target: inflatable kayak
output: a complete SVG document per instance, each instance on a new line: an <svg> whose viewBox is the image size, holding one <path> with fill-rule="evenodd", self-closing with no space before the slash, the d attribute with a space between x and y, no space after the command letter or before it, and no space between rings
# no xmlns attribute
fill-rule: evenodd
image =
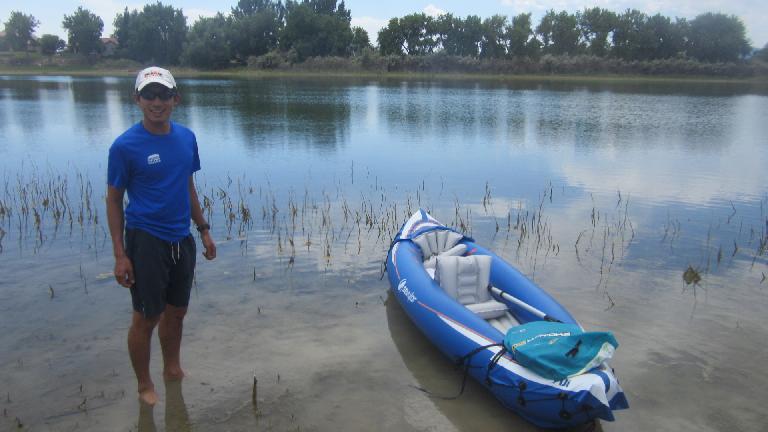
<svg viewBox="0 0 768 432"><path fill-rule="evenodd" d="M605 362L575 375L560 379L547 378L521 365L512 353L504 349L504 337L510 331L531 323L545 321L579 325L569 312L548 294L506 262L491 252L475 244L473 240L440 223L423 210L418 210L402 227L393 241L387 257L387 273L393 293L409 317L435 346L491 392L505 406L537 426L547 428L562 428L580 425L596 419L614 420L613 411L628 408L628 403L611 367Z"/></svg>

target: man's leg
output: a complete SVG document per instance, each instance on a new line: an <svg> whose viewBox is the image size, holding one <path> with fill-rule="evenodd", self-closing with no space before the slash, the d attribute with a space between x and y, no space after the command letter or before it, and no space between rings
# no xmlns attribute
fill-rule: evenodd
<svg viewBox="0 0 768 432"><path fill-rule="evenodd" d="M181 380L184 376L184 372L180 364L180 351L182 336L184 318L187 311L187 307L179 307L167 304L164 312L161 316L158 331L163 356L164 366L164 378L167 380Z"/></svg>
<svg viewBox="0 0 768 432"><path fill-rule="evenodd" d="M138 384L139 399L143 402L149 405L154 405L158 399L149 371L152 333L159 320L160 317L146 318L139 312L134 311L132 317L132 322L128 334L128 349L132 365L137 378Z"/></svg>

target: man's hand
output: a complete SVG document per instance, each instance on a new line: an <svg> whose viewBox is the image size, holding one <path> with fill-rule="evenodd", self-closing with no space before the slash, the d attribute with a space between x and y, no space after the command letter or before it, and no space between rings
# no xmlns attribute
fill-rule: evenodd
<svg viewBox="0 0 768 432"><path fill-rule="evenodd" d="M124 256L116 257L115 261L114 274L116 279L119 284L126 288L129 288L133 286L135 282L133 268L132 264L130 260L127 256L123 255Z"/></svg>
<svg viewBox="0 0 768 432"><path fill-rule="evenodd" d="M205 250L203 253L204 257L209 260L213 260L216 256L216 246L210 234L210 230L205 230L201 235L201 239L203 246Z"/></svg>

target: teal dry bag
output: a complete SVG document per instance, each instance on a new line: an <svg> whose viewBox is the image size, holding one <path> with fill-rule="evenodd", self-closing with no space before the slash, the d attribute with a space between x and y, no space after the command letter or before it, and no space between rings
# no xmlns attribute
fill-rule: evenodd
<svg viewBox="0 0 768 432"><path fill-rule="evenodd" d="M543 321L536 321L511 328L504 337L504 345L516 361L521 365L543 377L555 380L560 380L589 371L611 358L619 343L610 332L584 332L578 325Z"/></svg>

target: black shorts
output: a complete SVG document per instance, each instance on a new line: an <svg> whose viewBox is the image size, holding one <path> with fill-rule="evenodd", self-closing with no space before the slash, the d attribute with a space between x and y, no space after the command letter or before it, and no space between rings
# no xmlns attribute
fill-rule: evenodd
<svg viewBox="0 0 768 432"><path fill-rule="evenodd" d="M135 283L130 289L134 311L142 313L145 318L154 318L163 312L166 304L178 307L188 307L193 280L196 260L196 243L191 235L178 242L167 242L139 229L126 229L126 252L133 265Z"/></svg>

